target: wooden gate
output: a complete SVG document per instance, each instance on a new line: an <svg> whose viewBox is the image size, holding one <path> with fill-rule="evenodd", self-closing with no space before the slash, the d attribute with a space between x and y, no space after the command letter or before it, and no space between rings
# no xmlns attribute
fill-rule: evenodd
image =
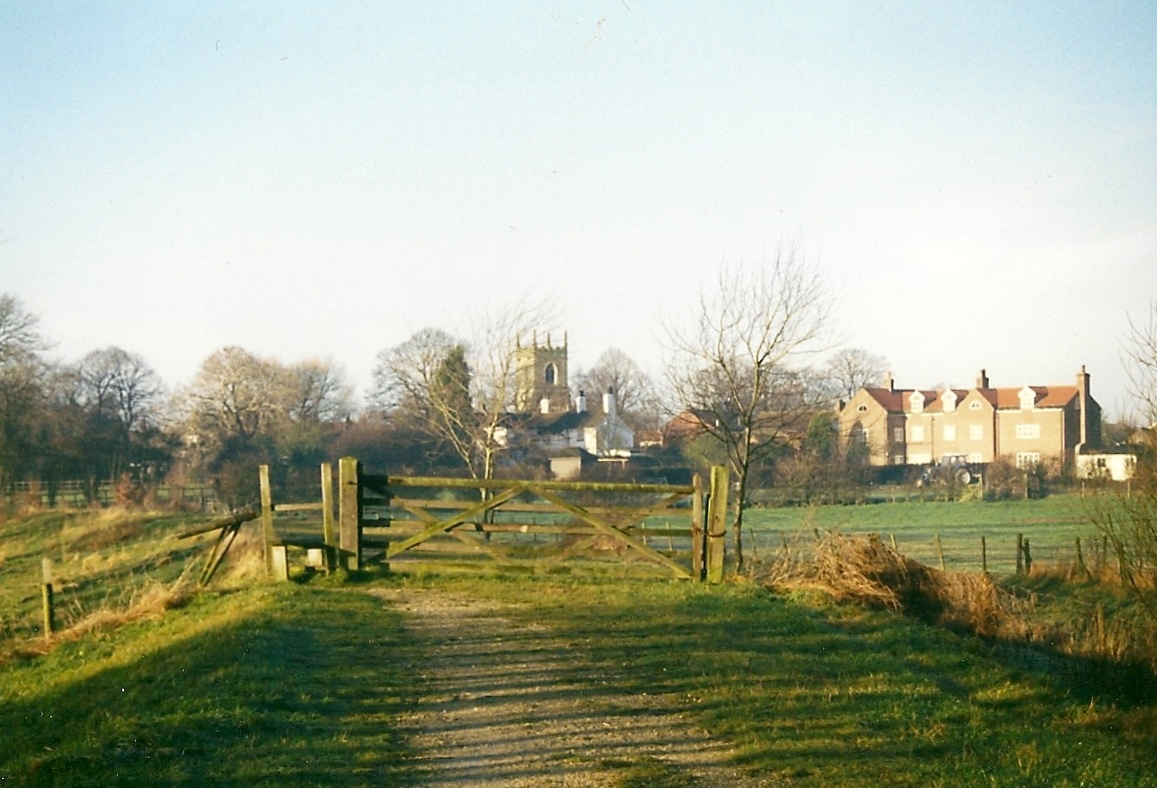
<svg viewBox="0 0 1157 788"><path fill-rule="evenodd" d="M322 502L274 504L266 465L261 470L263 528L268 569L276 575L288 577L289 548L305 549L307 566L356 570L375 562L398 567L421 562L455 563L491 561L510 566L546 568L566 562L622 562L654 569L670 576L715 582L722 580L728 483L726 468L714 467L707 487L697 475L692 485L675 485L492 479L487 480L366 474L355 458L343 458L339 464L336 519L331 501L332 473L328 465L322 467Z"/></svg>

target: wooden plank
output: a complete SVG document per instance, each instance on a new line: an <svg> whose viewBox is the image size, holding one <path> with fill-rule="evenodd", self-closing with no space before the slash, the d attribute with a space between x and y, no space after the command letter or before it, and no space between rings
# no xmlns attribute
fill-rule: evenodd
<svg viewBox="0 0 1157 788"><path fill-rule="evenodd" d="M402 477L379 477L367 476L367 480L373 480L373 484L380 489L403 487L449 488L458 489L502 489L521 488L528 483L524 480L498 479L474 479L406 476ZM592 482L571 482L545 480L533 482L533 490L567 491L679 493L685 496L694 492L694 487L689 485L670 485ZM387 480L384 484L381 479Z"/></svg>
<svg viewBox="0 0 1157 788"><path fill-rule="evenodd" d="M391 508L408 509L412 507L434 510L452 511L469 508L477 501L454 501L418 498L400 498L396 497L391 500ZM558 512L557 507L550 503L531 503L516 501L510 501L494 510L496 514L510 513L515 514L549 514ZM674 505L690 496L682 493L672 493L664 500L645 507L651 512L649 516L670 515L681 511ZM586 507L587 511L596 514L629 510L634 512L642 508L621 505L598 505Z"/></svg>
<svg viewBox="0 0 1157 788"><path fill-rule="evenodd" d="M322 499L322 524L324 547L324 567L327 572L336 570L338 562L338 543L333 504L333 472L332 463L321 463L320 470L320 479Z"/></svg>
<svg viewBox="0 0 1157 788"><path fill-rule="evenodd" d="M271 575L278 580L289 581L289 571L288 552L286 546L282 545L271 545Z"/></svg>
<svg viewBox="0 0 1157 788"><path fill-rule="evenodd" d="M256 519L261 516L260 512L252 508L247 508L199 527L176 534L178 539L184 539L221 529L230 526L236 525Z"/></svg>
<svg viewBox="0 0 1157 788"><path fill-rule="evenodd" d="M550 491L542 488L535 484L532 489L539 494L592 525L596 529L626 545L629 549L633 549L668 567L679 576L690 577L689 569L685 567L639 541L632 538L618 529L595 517L579 506L571 503Z"/></svg>
<svg viewBox="0 0 1157 788"><path fill-rule="evenodd" d="M260 496L262 515L263 553L267 575L272 575L274 568L272 550L275 537L273 522L273 507L271 487L268 464L259 465Z"/></svg>
<svg viewBox="0 0 1157 788"><path fill-rule="evenodd" d="M504 551L495 546L489 544L478 537L474 537L460 532L454 527L446 531L454 538L471 546L473 550L486 554L501 563L507 563L509 559ZM423 508L414 508L411 513L421 518L429 526L438 524L439 520ZM481 531L485 530L485 523L477 523L476 527ZM484 534L480 534L481 538L485 538Z"/></svg>
<svg viewBox="0 0 1157 788"><path fill-rule="evenodd" d="M312 502L308 503L293 503L277 504L273 505L273 512L287 512L321 511L323 508L323 503L319 502Z"/></svg>
<svg viewBox="0 0 1157 788"><path fill-rule="evenodd" d="M339 546L340 564L349 571L358 571L361 567L362 503L360 484L361 465L354 457L344 457L339 460Z"/></svg>
<svg viewBox="0 0 1157 788"><path fill-rule="evenodd" d="M472 508L459 513L453 517L433 523L421 532L401 542L392 544L387 552L387 557L391 557L408 549L412 546L420 543L434 535L473 519L489 509L506 501L524 491L522 486L508 489L492 498L478 503Z"/></svg>
<svg viewBox="0 0 1157 788"><path fill-rule="evenodd" d="M705 537L702 476L696 473L693 478L695 490L692 501L692 530L691 537L692 541L691 550L692 574L694 580L701 581L705 579Z"/></svg>

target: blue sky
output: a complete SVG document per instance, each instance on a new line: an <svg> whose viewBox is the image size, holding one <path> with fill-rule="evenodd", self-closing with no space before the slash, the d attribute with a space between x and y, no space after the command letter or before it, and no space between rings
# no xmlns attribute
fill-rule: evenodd
<svg viewBox="0 0 1157 788"><path fill-rule="evenodd" d="M189 381L208 354L231 343L287 363L317 356L337 362L360 388L369 384L375 355L429 325L464 334L486 303L499 308L529 294L558 304L553 330L569 334L572 366L588 366L608 347L618 347L658 377L663 373L663 318L691 308L722 264L757 264L793 240L823 272L835 296L834 321L839 341L888 358L899 386L969 385L983 366L995 385L1071 383L1082 363L1093 373L1093 393L1113 416L1127 405L1118 346L1129 316L1143 320L1157 294L1157 10L1153 3L658 3L633 0L516 3L30 2L0 3L0 290L20 296L66 361L111 344L142 354L172 387Z"/></svg>

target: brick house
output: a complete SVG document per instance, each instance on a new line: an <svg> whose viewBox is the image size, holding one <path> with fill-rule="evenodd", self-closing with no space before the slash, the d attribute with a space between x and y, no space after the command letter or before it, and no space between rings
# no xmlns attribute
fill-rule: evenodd
<svg viewBox="0 0 1157 788"><path fill-rule="evenodd" d="M842 445L853 455L858 451L866 464L874 467L924 465L941 461L947 456L964 458L968 463L987 464L1002 456L1022 467L1043 462L1066 468L1082 450L1101 445L1101 408L1090 395L1090 377L1082 366L1074 385L993 388L983 369L972 389L950 387L943 390L896 389L890 375L883 387L864 387L837 410Z"/></svg>

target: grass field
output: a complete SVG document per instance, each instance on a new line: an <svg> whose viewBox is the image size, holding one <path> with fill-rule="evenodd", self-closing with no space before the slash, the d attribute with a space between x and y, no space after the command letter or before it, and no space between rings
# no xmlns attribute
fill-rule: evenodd
<svg viewBox="0 0 1157 788"><path fill-rule="evenodd" d="M736 745L741 767L771 785L1052 785L1157 786L1157 711L1146 701L1073 682L1073 662L1056 654L1033 654L930 627L889 612L834 605L809 595L776 596L743 582L710 587L681 582L522 575L381 575L352 581L324 577L307 584L238 583L193 596L178 607L61 639L43 655L11 650L0 666L0 781L34 785L411 785L418 779L404 716L421 694L422 654L402 637L402 616L367 590L399 584L418 592L468 594L509 604L510 614L547 628L621 691L665 696L711 734ZM65 558L64 573L86 607L131 607L135 587L178 582L184 562L208 546L170 538L192 523L175 518L138 516L112 540L108 514L17 521L0 526L6 558L0 568L0 598L16 606L18 623L35 619L38 564L41 552ZM955 524L976 524L977 516L914 503ZM38 638L20 623L8 628L9 642ZM994 527L1018 527L1011 513L994 512ZM787 520L758 524L757 532L800 526ZM637 772L623 774L622 786L640 784ZM840 518L818 509L812 517Z"/></svg>
<svg viewBox="0 0 1157 788"><path fill-rule="evenodd" d="M1076 495L1058 495L1040 499L993 501L978 500L955 502L933 501L793 508L751 508L744 517L750 531L749 550L752 546L756 555L777 548L784 537L816 530L834 530L845 534L876 533L886 540L894 538L899 551L930 566L940 566L936 540L939 535L947 570L980 571L982 562L981 536L985 538L989 571L995 574L1011 574L1015 571L1017 535L1022 534L1029 539L1034 560L1057 564L1076 559L1076 538L1081 539L1086 560L1093 560L1095 551L1100 549L1100 537L1087 512L1088 500Z"/></svg>

